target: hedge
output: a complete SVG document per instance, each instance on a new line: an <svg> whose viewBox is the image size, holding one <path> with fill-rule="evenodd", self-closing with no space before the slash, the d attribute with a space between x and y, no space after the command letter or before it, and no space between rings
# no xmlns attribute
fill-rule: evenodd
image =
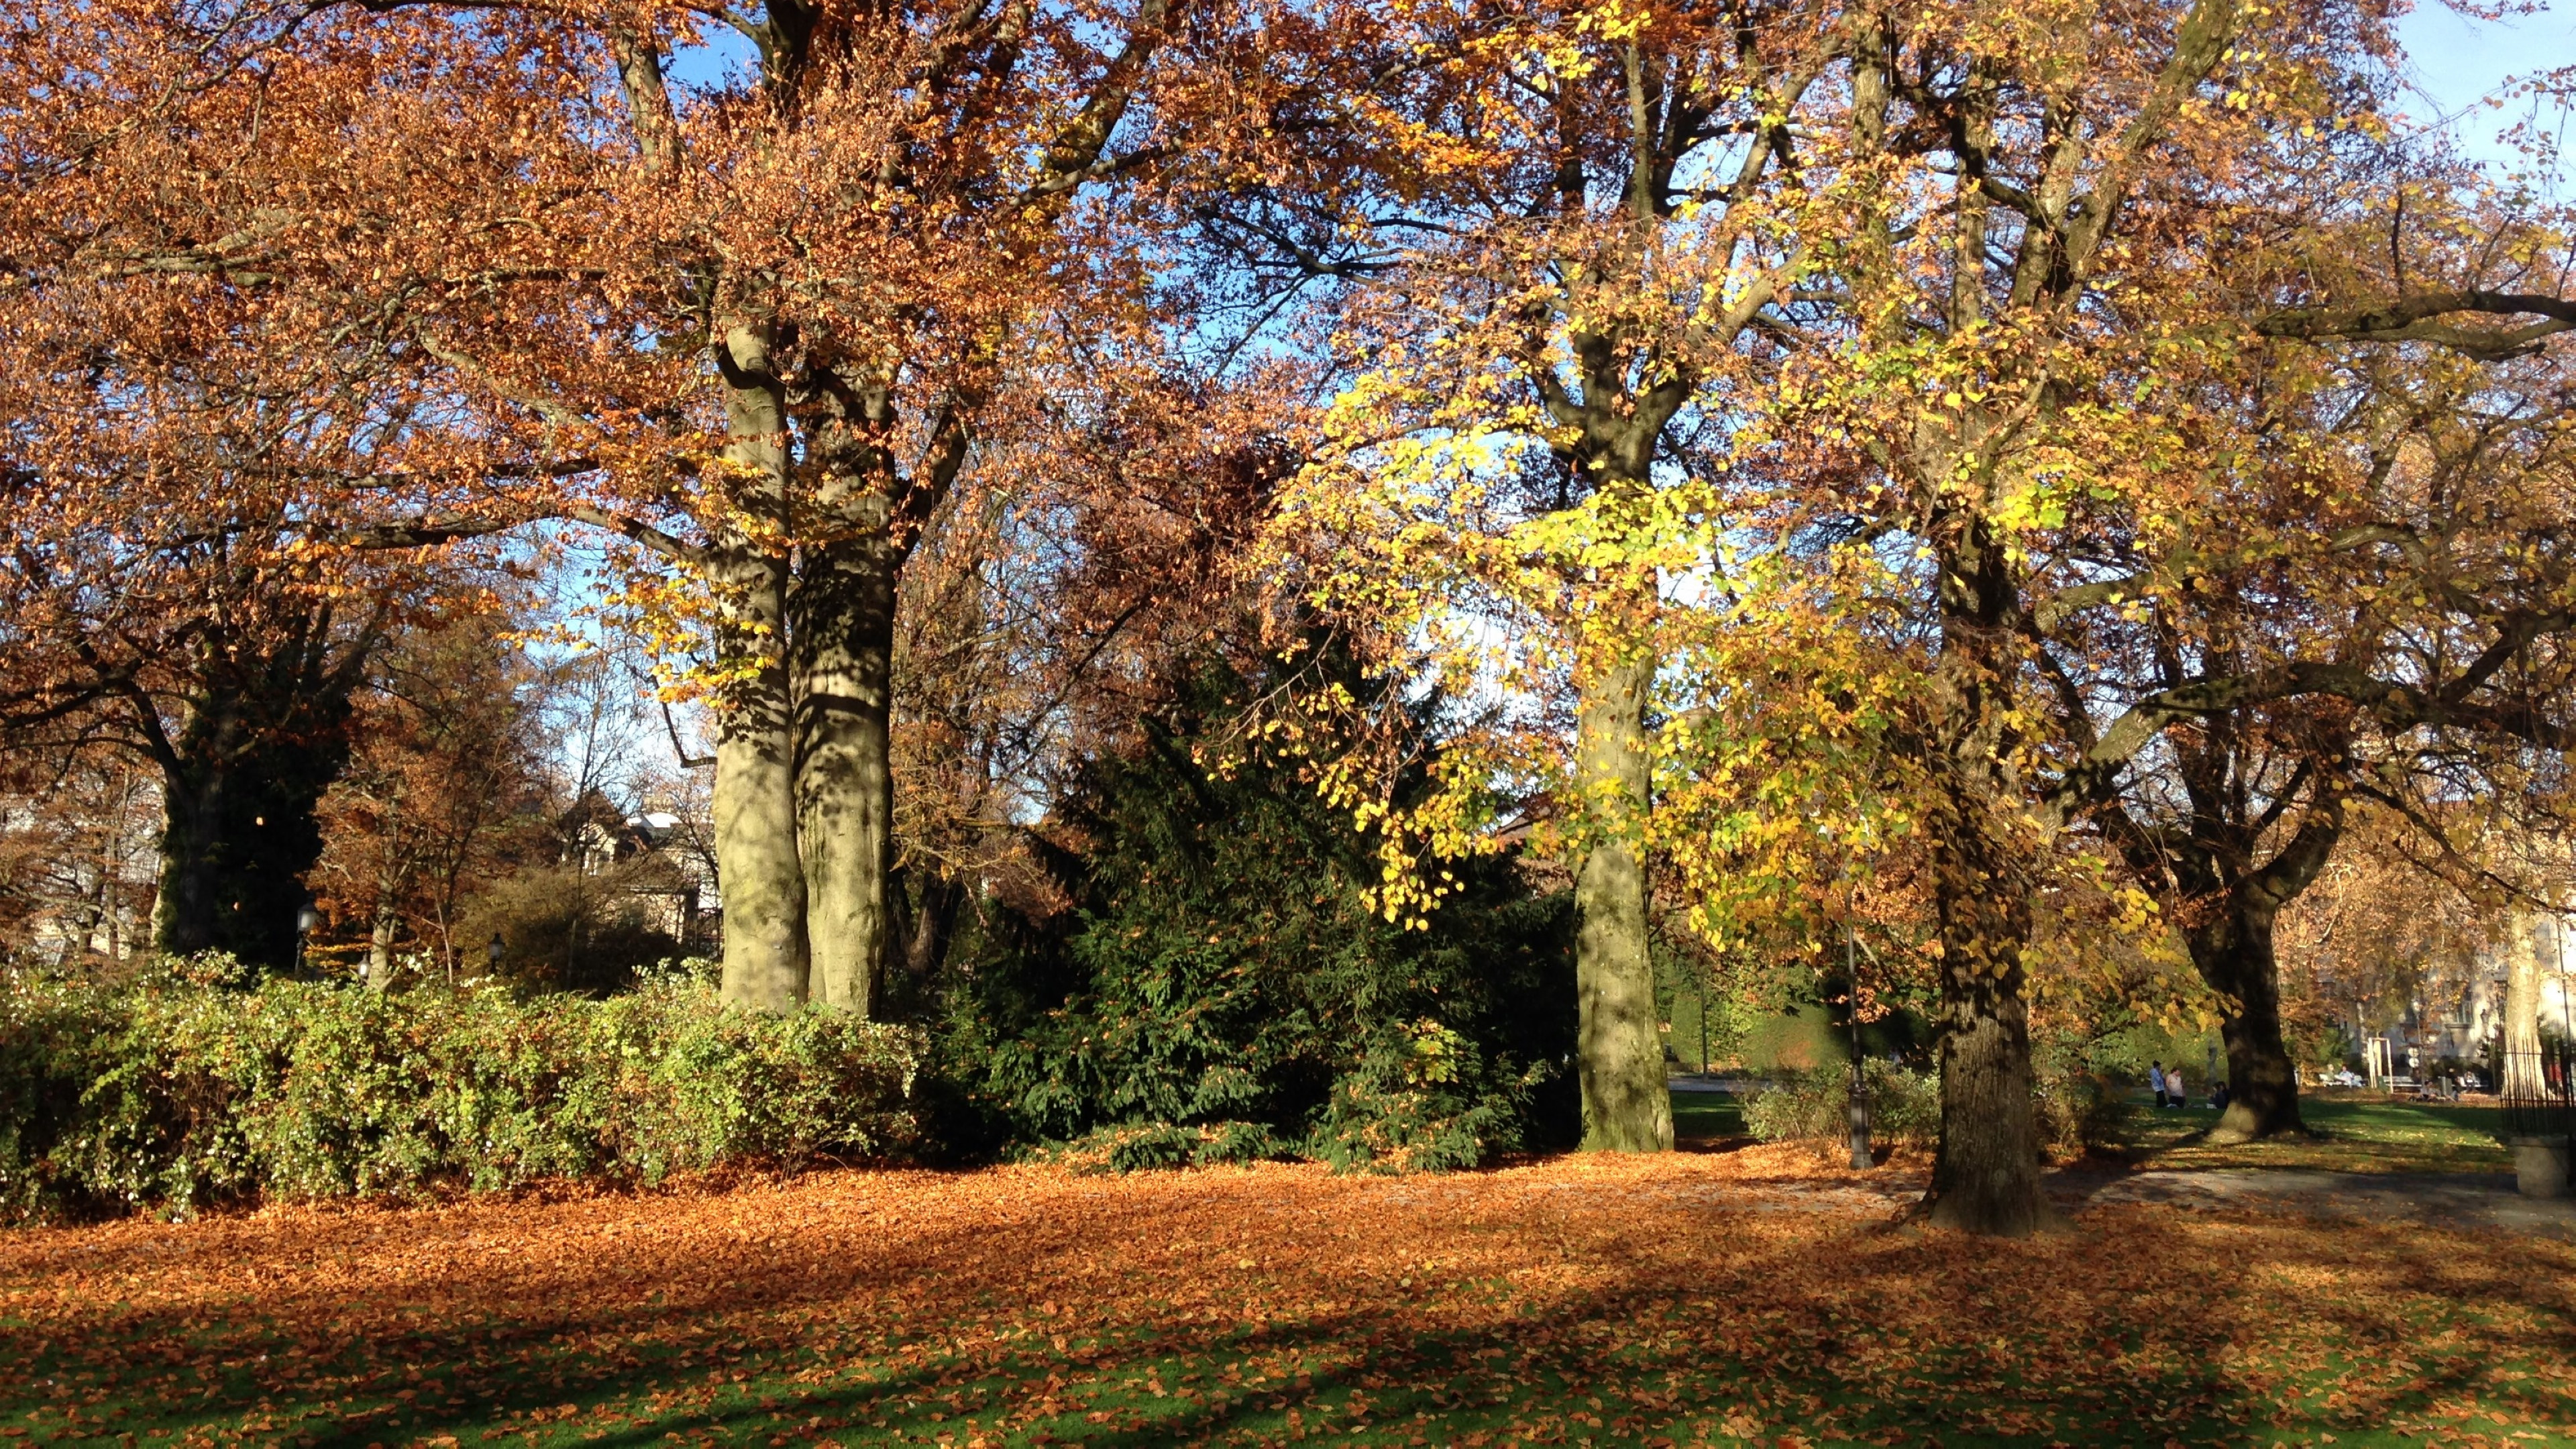
<svg viewBox="0 0 2576 1449"><path fill-rule="evenodd" d="M272 981L253 988L231 985L220 961L117 987L27 975L0 976L0 1219L26 1221L140 1212L180 1214L221 1202L496 1192L556 1178L650 1185L674 1173L734 1165L779 1168L900 1154L916 1144L911 1098L922 1043L915 1032L823 1010L770 1018L723 1007L701 976L677 969L606 1001L469 988L380 994L355 986Z"/></svg>

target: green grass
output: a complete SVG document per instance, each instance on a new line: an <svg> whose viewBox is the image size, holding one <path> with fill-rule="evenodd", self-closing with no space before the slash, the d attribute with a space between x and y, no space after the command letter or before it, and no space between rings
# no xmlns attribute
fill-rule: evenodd
<svg viewBox="0 0 2576 1449"><path fill-rule="evenodd" d="M1740 1136L1745 1132L1740 1101L1731 1095L1707 1092L1676 1091L1671 1094L1676 1138L1682 1139L1707 1139Z"/></svg>
<svg viewBox="0 0 2576 1449"><path fill-rule="evenodd" d="M2221 1115L2205 1107L2156 1110L2142 1098L2121 1152L2135 1166L2166 1169L2265 1168L2377 1173L2507 1173L2513 1170L2511 1155L2498 1140L2499 1112L2493 1107L2395 1101L2374 1093L2313 1089L2302 1097L2302 1114L2313 1135L2234 1145L2215 1145L2204 1140ZM1672 1095L1677 1139L1722 1139L1744 1134L1741 1101L1725 1094L1675 1091Z"/></svg>
<svg viewBox="0 0 2576 1449"><path fill-rule="evenodd" d="M2302 1115L2313 1134L2238 1145L2214 1145L2203 1140L2220 1115L2203 1107L2159 1110L2142 1105L2126 1145L2132 1161L2139 1166L2182 1169L2257 1167L2364 1172L2494 1173L2512 1171L2511 1156L2497 1138L2499 1111L2489 1107L2394 1101L2376 1095L2328 1090L2302 1096Z"/></svg>

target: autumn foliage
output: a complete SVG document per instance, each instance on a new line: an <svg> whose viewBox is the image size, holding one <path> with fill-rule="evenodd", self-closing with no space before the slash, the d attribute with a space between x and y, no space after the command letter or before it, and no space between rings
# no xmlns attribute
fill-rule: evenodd
<svg viewBox="0 0 2576 1449"><path fill-rule="evenodd" d="M602 549L576 610L703 725L725 999L757 1013L961 1016L978 1061L1044 1132L1218 1129L1175 1091L1149 1112L1099 1084L1171 1060L1256 967L1278 981L1335 981L1318 1035L1366 1040L1324 1081L1399 1097L1398 1040L1493 1028L1472 1055L1532 1090L1560 1070L1591 1149L1659 1153L1674 1143L1666 1088L1669 962L1798 979L1862 1018L1920 1007L1940 1072L1932 1221L2002 1235L2048 1227L2039 1181L2033 1022L2194 993L2223 1021L2241 1136L2298 1127L2274 937L2280 911L2323 874L2358 801L2432 841L2467 801L2524 801L2519 828L2563 818L2563 751L2576 741L2566 219L2545 198L2407 131L2390 7L2371 1L1725 6L1598 0L37 1L0 22L0 726L23 755L149 765L162 815L154 943L303 963L297 908L324 890L332 925L428 944L449 976L465 880L540 794L515 703L525 663L491 603L581 548ZM1086 786L1165 752L1216 785L1176 841L1211 825L1330 821L1297 932L1212 846L1179 905L1129 927L1192 956L1107 958L1100 923L1157 913ZM1560 890L1572 990L1541 1004L1466 1005L1436 951L1480 933L1479 892L1497 913ZM1189 682L1209 663L1259 685L1220 725L1176 730ZM1048 983L996 1006L1019 930L1055 944ZM1572 1052L1509 1046L1515 1008L1571 1026ZM1156 1040L1103 1066L1084 1014Z"/></svg>

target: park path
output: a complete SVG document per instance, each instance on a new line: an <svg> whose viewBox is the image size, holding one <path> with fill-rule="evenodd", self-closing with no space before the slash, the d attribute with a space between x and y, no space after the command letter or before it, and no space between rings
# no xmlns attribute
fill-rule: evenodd
<svg viewBox="0 0 2576 1449"><path fill-rule="evenodd" d="M2520 1196L2511 1174L2384 1174L2295 1169L2122 1169L2079 1166L2048 1172L2044 1186L2060 1207L2079 1214L2094 1208L2133 1205L2212 1213L2245 1213L2422 1226L2450 1230L2488 1230L2576 1241L2576 1199L2540 1200ZM1757 1211L1841 1210L1898 1212L1921 1196L1928 1175L1883 1167L1863 1176L1762 1182L1750 1207Z"/></svg>
<svg viewBox="0 0 2576 1449"><path fill-rule="evenodd" d="M2380 1222L2410 1222L2451 1229L2488 1229L2576 1240L2576 1200L2543 1200L2521 1197L2510 1174L2386 1174L2259 1168L2178 1170L2096 1171L2078 1168L2050 1173L2049 1190L2064 1204L2079 1208L2118 1203L2164 1204L2188 1210L2241 1210Z"/></svg>

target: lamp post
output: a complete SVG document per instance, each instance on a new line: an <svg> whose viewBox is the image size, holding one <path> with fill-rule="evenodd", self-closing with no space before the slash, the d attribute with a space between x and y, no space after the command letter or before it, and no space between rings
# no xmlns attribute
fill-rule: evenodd
<svg viewBox="0 0 2576 1449"><path fill-rule="evenodd" d="M314 906L308 902L299 908L295 921L296 938L294 960L294 974L300 979L305 974L307 937L320 925L321 918Z"/></svg>

